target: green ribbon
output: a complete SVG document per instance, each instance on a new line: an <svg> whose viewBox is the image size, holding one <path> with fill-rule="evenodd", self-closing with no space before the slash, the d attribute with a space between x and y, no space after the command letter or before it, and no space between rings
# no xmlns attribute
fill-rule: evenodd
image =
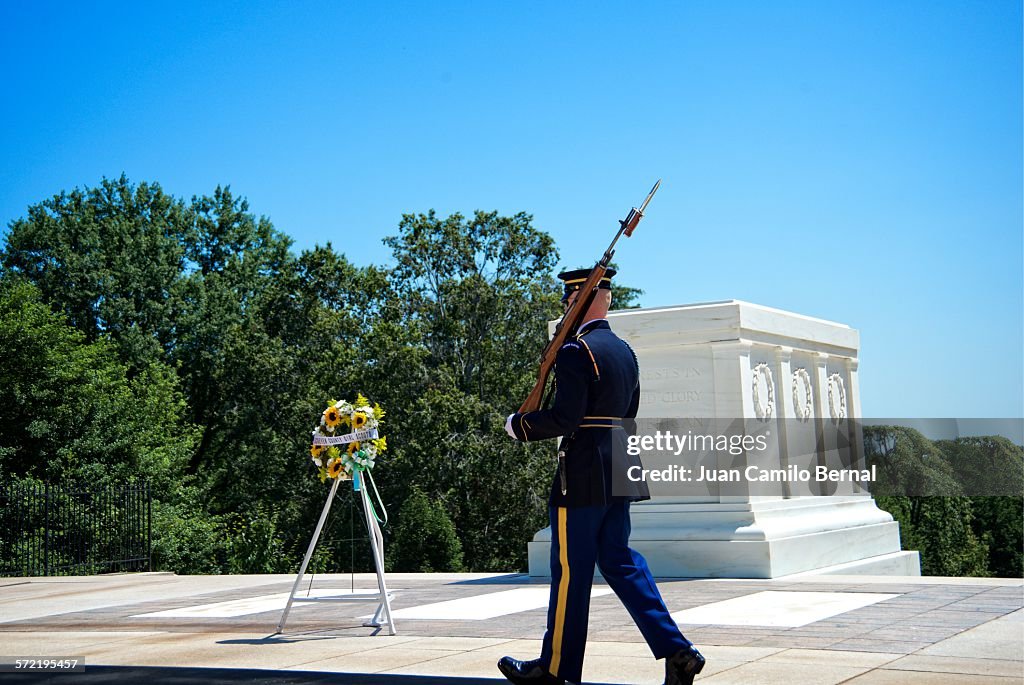
<svg viewBox="0 0 1024 685"><path fill-rule="evenodd" d="M370 469L353 462L353 491L358 490L362 479L360 474L365 474L372 488L383 515L383 519L379 516L373 502L373 497L367 497L367 501L370 507L371 512L376 520L382 527L386 527L388 520L388 515L374 480Z"/></svg>

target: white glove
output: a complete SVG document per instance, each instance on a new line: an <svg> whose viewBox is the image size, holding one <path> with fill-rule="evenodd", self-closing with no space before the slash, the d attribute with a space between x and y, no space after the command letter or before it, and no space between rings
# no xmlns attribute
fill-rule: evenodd
<svg viewBox="0 0 1024 685"><path fill-rule="evenodd" d="M512 428L512 419L514 416L514 414L508 416L505 423L505 430L508 435L512 438L518 440L516 435Z"/></svg>

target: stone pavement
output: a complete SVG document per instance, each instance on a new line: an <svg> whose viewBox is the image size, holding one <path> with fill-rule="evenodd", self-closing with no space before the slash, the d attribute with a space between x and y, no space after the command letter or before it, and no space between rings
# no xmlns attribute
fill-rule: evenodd
<svg viewBox="0 0 1024 685"><path fill-rule="evenodd" d="M155 573L57 578L0 578L0 656L7 661L14 657L80 657L86 662L86 673L48 676L0 673L0 682L111 683L316 683L473 685L502 682L494 664L504 654L533 659L538 653L546 615L546 584L515 574L390 574L398 635L377 634L362 625L375 606L355 603L296 604L283 635L274 634L293 576L179 576ZM696 683L875 684L900 683L1024 683L1024 583L1019 579L840 576L803 576L769 580L661 580L658 587L687 637L696 643L709 661ZM598 580L592 602L585 679L586 683L662 683L662 663L654 660L619 600ZM373 574L315 576L311 593L375 590Z"/></svg>

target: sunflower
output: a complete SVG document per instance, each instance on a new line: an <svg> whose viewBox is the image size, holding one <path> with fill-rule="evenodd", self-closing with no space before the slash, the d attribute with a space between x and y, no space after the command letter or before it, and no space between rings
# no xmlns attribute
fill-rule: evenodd
<svg viewBox="0 0 1024 685"><path fill-rule="evenodd" d="M325 446L321 445L314 444L311 448L310 453L313 458L318 458L322 455L325 450Z"/></svg>
<svg viewBox="0 0 1024 685"><path fill-rule="evenodd" d="M324 413L323 415L327 426L332 429L340 423L341 419L341 415L337 408L331 405Z"/></svg>
<svg viewBox="0 0 1024 685"><path fill-rule="evenodd" d="M341 459L334 459L329 462L328 467L328 475L332 478L337 479L343 469L343 465Z"/></svg>
<svg viewBox="0 0 1024 685"><path fill-rule="evenodd" d="M367 422L367 417L364 412L356 411L352 416L352 424L354 429L357 430L361 429Z"/></svg>
<svg viewBox="0 0 1024 685"><path fill-rule="evenodd" d="M360 448L360 444L357 440L348 444L347 451L348 455L353 455L358 452Z"/></svg>

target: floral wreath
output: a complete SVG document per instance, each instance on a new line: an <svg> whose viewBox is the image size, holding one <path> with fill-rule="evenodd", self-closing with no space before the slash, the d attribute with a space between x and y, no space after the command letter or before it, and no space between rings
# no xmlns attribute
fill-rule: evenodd
<svg viewBox="0 0 1024 685"><path fill-rule="evenodd" d="M312 445L310 452L313 463L317 466L321 483L328 478L350 480L355 474L371 471L378 455L387 449L386 438L378 434L386 411L378 404L372 404L360 393L354 402L332 400L322 414L318 425L312 433Z"/></svg>

